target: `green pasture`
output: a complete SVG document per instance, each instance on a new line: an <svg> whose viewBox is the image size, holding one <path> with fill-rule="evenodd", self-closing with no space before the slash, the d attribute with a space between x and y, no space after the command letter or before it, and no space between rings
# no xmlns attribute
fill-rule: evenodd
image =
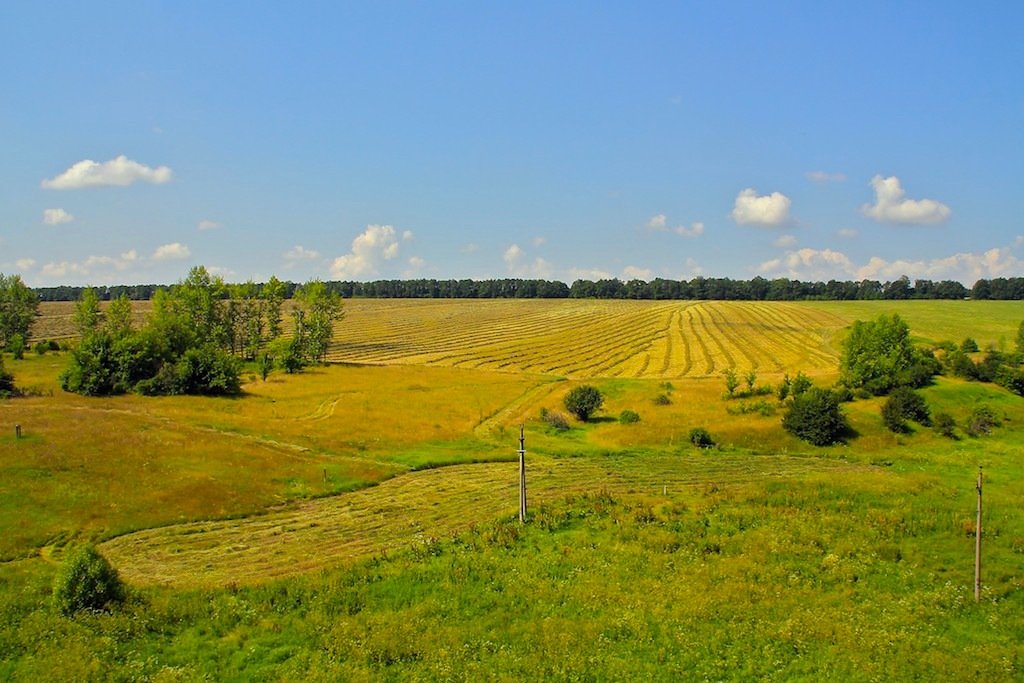
<svg viewBox="0 0 1024 683"><path fill-rule="evenodd" d="M574 379L463 367L403 365L335 365L245 381L241 398L86 398L59 391L57 377L67 356L49 354L4 361L27 396L0 402L0 679L17 681L372 680L1015 680L1024 677L1024 400L995 386L942 377L922 392L932 412L947 411L962 425L975 406L988 405L1001 422L988 436L947 438L920 424L897 436L881 423L881 398L843 404L853 430L845 444L815 449L780 428L784 408L773 395L725 400L722 377ZM831 302L807 304L849 322L898 311L921 341L976 339L982 347L1014 339L1024 309L1011 302ZM53 575L70 547L93 540L131 586L130 600L112 612L61 617L49 604ZM562 396L584 380L603 390L606 404L593 421L556 430L541 414L563 411ZM985 473L983 600L973 601L976 482L979 466ZM526 526L515 517L519 424L525 425L530 513ZM709 430L717 447L698 450L687 439L694 426ZM817 370L812 378L823 387L836 379L836 372ZM842 326L819 333L838 349ZM628 408L641 418L622 425L617 416Z"/></svg>

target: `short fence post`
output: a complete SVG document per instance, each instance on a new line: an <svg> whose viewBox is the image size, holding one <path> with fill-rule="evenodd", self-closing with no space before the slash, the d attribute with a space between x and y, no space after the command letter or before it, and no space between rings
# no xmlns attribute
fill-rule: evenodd
<svg viewBox="0 0 1024 683"><path fill-rule="evenodd" d="M21 437L21 425L16 423L15 428L15 435L16 439L20 439Z"/></svg>

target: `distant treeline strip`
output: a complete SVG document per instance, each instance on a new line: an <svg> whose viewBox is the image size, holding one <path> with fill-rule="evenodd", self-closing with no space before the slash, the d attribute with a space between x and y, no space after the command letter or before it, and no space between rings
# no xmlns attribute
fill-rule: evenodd
<svg viewBox="0 0 1024 683"><path fill-rule="evenodd" d="M745 280L697 277L688 281L663 279L622 281L618 279L578 280L569 286L562 282L536 279L442 280L433 279L383 280L369 282L327 281L328 288L346 298L566 298L677 300L746 300L761 301L913 299L963 299L1024 300L1024 277L980 279L969 289L957 281L909 280L906 276L883 283L875 280L810 282L781 278L769 280L761 277ZM169 289L168 285L121 285L97 288L100 300L113 300L124 294L133 300L150 300L158 289ZM60 286L35 289L41 301L77 301L85 287ZM291 297L299 283L286 282L287 297Z"/></svg>

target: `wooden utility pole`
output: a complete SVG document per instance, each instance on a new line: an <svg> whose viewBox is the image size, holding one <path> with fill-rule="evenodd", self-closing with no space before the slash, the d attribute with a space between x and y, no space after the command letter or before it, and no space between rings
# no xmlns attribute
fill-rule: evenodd
<svg viewBox="0 0 1024 683"><path fill-rule="evenodd" d="M976 488L978 496L977 509L976 532L976 551L975 574L975 594L976 602L980 602L981 590L981 549L982 527L982 468L979 466L979 470Z"/></svg>
<svg viewBox="0 0 1024 683"><path fill-rule="evenodd" d="M519 518L521 523L525 523L527 509L526 486L525 453L525 442L524 425L521 423L520 428L519 468L520 481L519 490Z"/></svg>

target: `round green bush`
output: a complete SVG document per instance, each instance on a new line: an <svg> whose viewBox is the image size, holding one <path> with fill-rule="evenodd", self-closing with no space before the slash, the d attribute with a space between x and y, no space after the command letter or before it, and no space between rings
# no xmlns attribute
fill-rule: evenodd
<svg viewBox="0 0 1024 683"><path fill-rule="evenodd" d="M101 554L91 544L80 548L69 556L56 575L53 587L53 599L56 607L64 616L71 616L82 610L102 611L125 599L125 587L117 572Z"/></svg>
<svg viewBox="0 0 1024 683"><path fill-rule="evenodd" d="M622 424L632 424L636 423L640 421L640 417L638 413L634 411L626 409L621 412L619 418L619 422Z"/></svg>
<svg viewBox="0 0 1024 683"><path fill-rule="evenodd" d="M689 434L689 440L691 443L699 448L712 448L716 445L708 430L702 427L694 427Z"/></svg>
<svg viewBox="0 0 1024 683"><path fill-rule="evenodd" d="M603 396L597 388L591 385L580 385L569 391L564 398L564 407L582 422L586 422L592 414L598 411L603 406Z"/></svg>

